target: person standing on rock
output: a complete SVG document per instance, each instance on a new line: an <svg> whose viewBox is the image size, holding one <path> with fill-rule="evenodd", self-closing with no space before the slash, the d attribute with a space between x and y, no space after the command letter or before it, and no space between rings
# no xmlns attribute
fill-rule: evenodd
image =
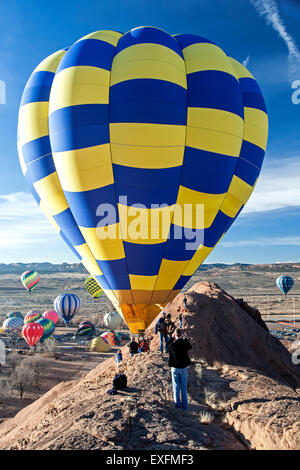
<svg viewBox="0 0 300 470"><path fill-rule="evenodd" d="M188 382L188 367L191 363L190 359L187 352L193 348L187 338L183 335L181 329L177 328L174 333L168 344L169 360L169 365L171 368L172 383L174 400L176 408L182 408L187 411L188 407L187 384Z"/></svg>
<svg viewBox="0 0 300 470"><path fill-rule="evenodd" d="M179 327L181 330L183 322L183 317L182 313L180 313L178 318L179 320Z"/></svg>
<svg viewBox="0 0 300 470"><path fill-rule="evenodd" d="M159 333L160 339L160 349L161 353L166 352L167 352L168 335L167 334L166 316L166 312L162 311L162 315L161 316L158 320L155 326L155 334Z"/></svg>

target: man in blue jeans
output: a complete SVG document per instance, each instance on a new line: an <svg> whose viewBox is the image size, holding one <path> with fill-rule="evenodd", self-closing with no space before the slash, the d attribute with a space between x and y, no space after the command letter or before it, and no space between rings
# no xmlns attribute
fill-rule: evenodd
<svg viewBox="0 0 300 470"><path fill-rule="evenodd" d="M166 316L166 312L162 311L162 315L161 316L158 320L155 326L155 333L156 335L159 331L160 339L160 349L161 353L166 352L167 352L168 337L167 333Z"/></svg>
<svg viewBox="0 0 300 470"><path fill-rule="evenodd" d="M182 408L186 411L188 408L187 386L188 380L188 367L191 363L188 352L192 347L189 341L184 337L180 328L177 328L173 336L169 341L168 345L169 359L169 365L171 368L172 381L174 401L177 408Z"/></svg>

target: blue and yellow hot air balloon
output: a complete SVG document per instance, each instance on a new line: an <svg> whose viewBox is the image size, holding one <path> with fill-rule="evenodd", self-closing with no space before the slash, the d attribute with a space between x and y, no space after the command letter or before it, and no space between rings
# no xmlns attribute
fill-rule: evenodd
<svg viewBox="0 0 300 470"><path fill-rule="evenodd" d="M88 293L95 299L99 298L102 295L103 291L98 282L91 276L90 276L86 278L84 282L85 287Z"/></svg>
<svg viewBox="0 0 300 470"><path fill-rule="evenodd" d="M100 285L133 332L145 329L166 304L174 298L227 231L250 197L260 172L267 143L268 121L264 100L258 85L249 71L210 40L191 34L172 35L155 27L138 27L124 34L113 31L98 31L81 38L70 47L51 54L34 70L24 90L19 112L18 145L21 167L36 200L61 236Z"/></svg>

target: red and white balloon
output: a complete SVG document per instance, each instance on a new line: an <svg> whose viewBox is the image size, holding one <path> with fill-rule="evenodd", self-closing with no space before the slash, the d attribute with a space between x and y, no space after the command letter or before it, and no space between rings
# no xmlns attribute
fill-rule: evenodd
<svg viewBox="0 0 300 470"><path fill-rule="evenodd" d="M42 325L36 322L30 322L32 323L25 324L22 329L22 335L25 340L30 347L32 347L42 338L44 331L44 329Z"/></svg>

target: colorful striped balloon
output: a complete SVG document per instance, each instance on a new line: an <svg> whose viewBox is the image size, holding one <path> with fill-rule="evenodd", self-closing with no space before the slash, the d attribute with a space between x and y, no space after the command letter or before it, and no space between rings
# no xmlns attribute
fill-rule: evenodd
<svg viewBox="0 0 300 470"><path fill-rule="evenodd" d="M52 335L55 329L55 325L53 321L45 318L40 318L36 323L42 326L44 331L43 330L43 334L40 340L42 342L44 341Z"/></svg>
<svg viewBox="0 0 300 470"><path fill-rule="evenodd" d="M54 308L57 313L62 317L67 324L71 321L75 314L79 311L80 305L80 300L78 296L74 294L62 294L55 299L54 304Z"/></svg>
<svg viewBox="0 0 300 470"><path fill-rule="evenodd" d="M103 291L101 287L98 283L94 278L94 277L91 276L87 278L86 279L84 283L84 284L87 291L93 298L98 298L102 295Z"/></svg>
<svg viewBox="0 0 300 470"><path fill-rule="evenodd" d="M70 48L62 49L45 59L34 71L25 87L20 107L18 129L18 145L21 167L36 200L62 237L96 280L133 332L145 329L168 302L172 301L231 226L249 199L259 176L267 143L268 117L260 88L249 71L210 40L191 34L172 35L155 27L138 27L124 34L114 31L96 31L76 41Z"/></svg>
<svg viewBox="0 0 300 470"><path fill-rule="evenodd" d="M35 271L25 271L21 276L21 281L23 285L29 293L36 287L40 280L39 274Z"/></svg>
<svg viewBox="0 0 300 470"><path fill-rule="evenodd" d="M35 311L33 310L28 312L24 319L24 324L29 324L27 323L35 322L40 319L42 315L39 311Z"/></svg>
<svg viewBox="0 0 300 470"><path fill-rule="evenodd" d="M114 331L107 331L100 335L100 337L107 341L111 346L115 346L120 344L120 339L116 334Z"/></svg>
<svg viewBox="0 0 300 470"><path fill-rule="evenodd" d="M95 332L95 326L89 321L85 320L79 324L76 334L76 335L81 336L93 336L93 335Z"/></svg>

